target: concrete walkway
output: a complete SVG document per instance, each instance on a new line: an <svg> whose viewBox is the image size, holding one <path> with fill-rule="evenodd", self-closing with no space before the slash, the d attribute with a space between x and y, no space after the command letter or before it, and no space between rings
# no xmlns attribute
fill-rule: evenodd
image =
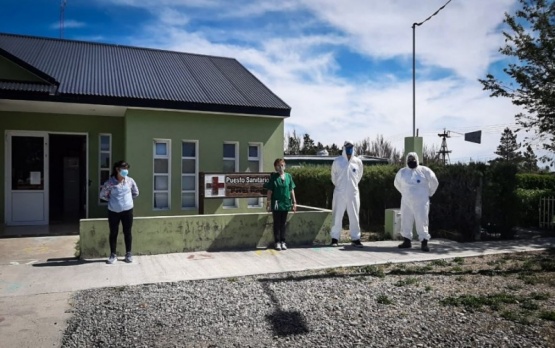
<svg viewBox="0 0 555 348"><path fill-rule="evenodd" d="M0 239L0 337L7 338L9 342L0 339L0 347L59 346L61 335L65 327L69 305L68 301L73 291L96 288L203 279L322 269L335 267L425 261L458 257L467 257L491 254L541 250L555 246L555 238L544 238L508 241L461 243L440 239L430 240L431 253L421 252L417 242L411 250L397 248L398 241L367 242L361 250L344 244L337 248L328 247L292 248L284 252L267 249L223 252L197 252L144 256L135 256L135 262L129 265L121 261L113 265L106 265L105 259L77 260L73 257L78 236L65 237L43 237L19 239Z"/></svg>

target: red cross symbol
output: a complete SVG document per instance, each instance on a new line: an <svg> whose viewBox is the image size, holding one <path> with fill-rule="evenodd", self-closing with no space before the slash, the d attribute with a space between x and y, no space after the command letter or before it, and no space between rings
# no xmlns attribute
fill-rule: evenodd
<svg viewBox="0 0 555 348"><path fill-rule="evenodd" d="M212 195L218 195L219 188L220 189L226 188L224 183L219 183L219 179L217 176L213 176L215 177L212 177L212 183L207 183L206 186L207 189L211 189L212 191L211 190Z"/></svg>

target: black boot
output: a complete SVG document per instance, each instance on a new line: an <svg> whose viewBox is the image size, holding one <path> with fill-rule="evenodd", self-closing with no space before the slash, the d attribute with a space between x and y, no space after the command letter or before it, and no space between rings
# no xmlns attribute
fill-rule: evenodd
<svg viewBox="0 0 555 348"><path fill-rule="evenodd" d="M403 243L398 245L399 248L410 248L412 247L411 240L407 238L404 238L404 239Z"/></svg>
<svg viewBox="0 0 555 348"><path fill-rule="evenodd" d="M429 252L430 250L427 244L428 242L428 240L424 239L421 243L421 250L425 252Z"/></svg>

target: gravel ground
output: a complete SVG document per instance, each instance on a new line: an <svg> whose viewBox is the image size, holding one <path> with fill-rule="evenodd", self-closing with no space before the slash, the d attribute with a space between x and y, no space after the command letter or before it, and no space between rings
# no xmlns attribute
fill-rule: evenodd
<svg viewBox="0 0 555 348"><path fill-rule="evenodd" d="M72 302L73 313L63 337L63 347L369 347L555 347L555 264L552 251L441 260L425 263L395 264L234 278L157 284L89 290L76 293Z"/></svg>

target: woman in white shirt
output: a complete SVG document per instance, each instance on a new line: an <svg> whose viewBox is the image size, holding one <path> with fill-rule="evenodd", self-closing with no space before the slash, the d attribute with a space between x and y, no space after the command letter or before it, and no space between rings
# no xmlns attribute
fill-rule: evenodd
<svg viewBox="0 0 555 348"><path fill-rule="evenodd" d="M133 209L133 201L139 194L138 188L134 180L128 176L130 165L124 161L119 161L114 164L112 173L109 179L102 187L100 191L100 199L108 201L108 218L110 233L109 237L110 249L110 256L107 262L109 264L117 263L117 253L116 248L120 221L122 225L126 250L124 261L130 264L133 260L132 255L132 239Z"/></svg>

